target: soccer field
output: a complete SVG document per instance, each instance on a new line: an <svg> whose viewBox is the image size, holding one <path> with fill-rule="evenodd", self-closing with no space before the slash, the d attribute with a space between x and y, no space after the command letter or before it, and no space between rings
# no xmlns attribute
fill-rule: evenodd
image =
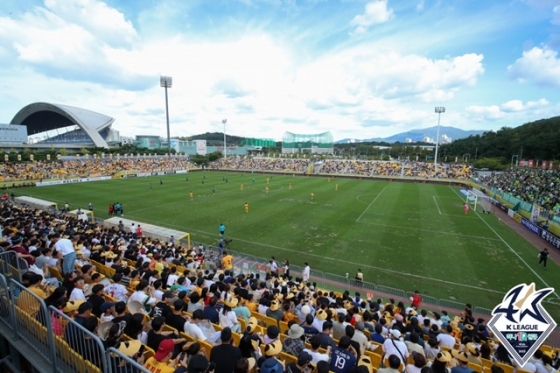
<svg viewBox="0 0 560 373"><path fill-rule="evenodd" d="M418 290L424 294L438 298L471 303L476 306L493 308L514 284L535 282L537 288L560 284L558 268L551 260L547 271L537 265L537 250L493 215L479 214L472 211L465 215L462 208L464 197L456 186L417 183L404 183L373 180L332 179L312 177L214 172L207 171L178 175L105 181L13 190L16 195L28 195L62 204L68 202L71 208L86 208L89 202L93 203L96 217L107 217L108 204L119 202L124 204L125 218L187 231L194 241L215 244L218 237L218 225L223 222L227 228L227 237L233 239L231 249L267 258L273 255L281 261L286 258L296 266L308 261L313 269L343 275L347 272L352 276L358 268L362 269L366 281L411 291ZM249 213L244 213L244 202L250 203ZM194 201L189 200L189 191L194 192ZM265 184L268 176L271 184Z"/></svg>

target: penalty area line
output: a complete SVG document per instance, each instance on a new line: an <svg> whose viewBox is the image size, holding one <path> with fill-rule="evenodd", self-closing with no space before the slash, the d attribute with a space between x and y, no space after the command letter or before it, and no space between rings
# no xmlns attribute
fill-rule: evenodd
<svg viewBox="0 0 560 373"><path fill-rule="evenodd" d="M433 198L437 208L440 215L442 214L440 208L438 204L435 196L433 196Z"/></svg>
<svg viewBox="0 0 560 373"><path fill-rule="evenodd" d="M504 240L502 236L495 231L482 217L479 213L474 210L474 212L480 219L506 246L521 262L525 264L525 265L543 284L547 287L551 287L524 259ZM449 187L462 199L462 196L455 190L450 186ZM560 298L554 290L553 294L558 298Z"/></svg>

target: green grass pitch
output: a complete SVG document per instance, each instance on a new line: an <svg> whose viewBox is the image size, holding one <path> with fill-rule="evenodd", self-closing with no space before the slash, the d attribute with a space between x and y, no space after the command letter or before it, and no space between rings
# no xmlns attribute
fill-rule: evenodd
<svg viewBox="0 0 560 373"><path fill-rule="evenodd" d="M314 269L343 275L348 272L352 277L359 267L365 273L365 280L409 291L417 290L426 295L492 308L501 301L503 294L515 284L535 282L537 288L560 284L558 268L551 260L547 271L538 266L537 250L493 215L478 215L471 210L465 217L462 207L464 199L457 186L365 180L313 177L215 172L207 171L178 175L105 181L13 190L18 195L28 195L62 204L67 201L72 208L86 208L89 202L93 203L96 217L107 217L108 204L118 202L125 204L125 218L190 232L193 240L213 244L217 241L218 224L225 223L228 237L232 239L231 249L267 258L273 255L279 260L289 259L292 264L300 265L307 260ZM249 213L245 213L243 206L246 201L250 206ZM194 201L189 200L189 191L194 192ZM266 184L266 177L271 177L270 184ZM270 193L264 193L267 185Z"/></svg>

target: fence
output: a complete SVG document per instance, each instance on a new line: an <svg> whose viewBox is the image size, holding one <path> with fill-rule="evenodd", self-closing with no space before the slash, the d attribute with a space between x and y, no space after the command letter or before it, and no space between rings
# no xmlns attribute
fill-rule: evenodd
<svg viewBox="0 0 560 373"><path fill-rule="evenodd" d="M21 276L26 272L27 272L29 267L27 262L23 259L18 257L16 252L12 251L2 251L0 254L0 273L4 274L8 279L16 279L21 282Z"/></svg>
<svg viewBox="0 0 560 373"><path fill-rule="evenodd" d="M101 340L91 330L96 331L98 319L93 316L86 320L85 324L89 330L53 307L47 308L45 302L37 295L13 279L7 281L5 275L0 273L0 328L7 328L16 335L15 339L25 343L26 358L30 359L32 352L38 354L45 366L41 366L41 371L50 371L54 373L118 373L134 371L144 373L150 373L147 369L115 348L110 348L106 350ZM38 361L29 361L33 364L38 364Z"/></svg>

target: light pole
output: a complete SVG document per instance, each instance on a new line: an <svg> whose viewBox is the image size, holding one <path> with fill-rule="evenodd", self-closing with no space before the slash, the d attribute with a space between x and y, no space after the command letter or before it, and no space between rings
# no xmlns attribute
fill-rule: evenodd
<svg viewBox="0 0 560 373"><path fill-rule="evenodd" d="M172 87L172 77L166 76L160 76L160 86L165 88L165 99L166 113L167 133L168 153L168 157L172 156L171 155L170 133L169 117L168 104L168 94L167 90Z"/></svg>
<svg viewBox="0 0 560 373"><path fill-rule="evenodd" d="M226 137L226 127L227 119L223 119L222 121L224 128L224 132L223 130L224 136L224 150L223 155L224 153L224 158L225 158L227 154Z"/></svg>
<svg viewBox="0 0 560 373"><path fill-rule="evenodd" d="M519 156L520 155L512 155L510 168L513 168L513 159L516 158L516 167L518 162Z"/></svg>
<svg viewBox="0 0 560 373"><path fill-rule="evenodd" d="M463 157L463 161L468 163L468 162L470 159L470 153L464 153L462 159Z"/></svg>
<svg viewBox="0 0 560 373"><path fill-rule="evenodd" d="M436 143L435 153L434 166L435 177L437 177L437 170L438 152L439 144L440 138L439 140L440 124L440 118L442 113L445 113L445 107L435 107L435 111L438 115L438 121Z"/></svg>

